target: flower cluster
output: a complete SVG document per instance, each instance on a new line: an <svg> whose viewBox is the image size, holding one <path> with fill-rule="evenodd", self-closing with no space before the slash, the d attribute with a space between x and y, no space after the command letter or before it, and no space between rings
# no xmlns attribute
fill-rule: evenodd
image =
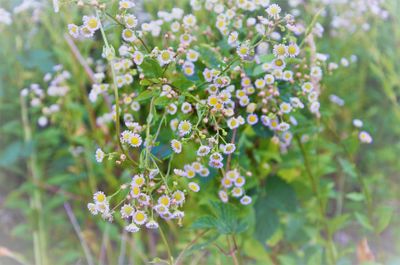
<svg viewBox="0 0 400 265"><path fill-rule="evenodd" d="M21 92L21 96L25 97L29 97L30 101L30 106L35 109L41 109L41 114L37 121L39 126L43 127L48 125L50 119L52 115L60 111L60 107L66 94L68 93L69 89L67 82L71 76L69 72L63 69L63 65L57 65L53 67L54 73L46 73L43 79L47 87L44 91L39 84L31 84L29 88L24 88Z"/></svg>
<svg viewBox="0 0 400 265"><path fill-rule="evenodd" d="M157 218L168 220L175 219L180 223L184 215L182 207L189 193L200 192L202 179L216 180L217 192L221 201L248 205L253 202L246 189L253 176L251 168L244 168L240 162L241 136L246 132L262 131L270 134L271 141L285 151L290 147L293 136L293 128L303 126L300 121L306 116L321 117L319 97L322 91L321 81L326 70L331 73L339 65L328 61L328 56L317 52L315 47L314 36L318 36L319 24L307 32L301 22L297 22L294 15L285 13L279 5L265 1L217 1L213 0L191 1L192 13L186 13L181 8L174 8L170 11L159 11L156 19L141 23L133 12L135 5L132 1L122 0L119 4L118 14L113 15L107 12L107 5L92 4L95 14L83 17L81 26L71 24L67 27L74 38L93 38L96 31L100 31L104 43L103 56L109 64L109 69L102 68L95 74L96 79L89 94L90 101L95 102L100 94L112 99L108 111L98 116L98 125L106 127L115 122L115 147L109 153L97 148L96 159L100 164L107 155L111 160L117 157L116 163L127 166L132 177L130 183L123 184L119 192L125 191L126 195L120 205L120 216L128 222L125 230L136 233L143 224L149 229L158 227ZM101 192L97 192L88 207L93 214L101 213L104 219L111 220L115 209L110 209L109 204L112 196L107 197ZM118 50L110 43L105 25L112 25L120 27ZM153 151L158 147L167 148L170 152L166 156L158 155ZM208 13L206 26L197 14L202 10ZM360 137L361 141L369 142L364 132ZM179 160L187 156L192 158L189 163Z"/></svg>

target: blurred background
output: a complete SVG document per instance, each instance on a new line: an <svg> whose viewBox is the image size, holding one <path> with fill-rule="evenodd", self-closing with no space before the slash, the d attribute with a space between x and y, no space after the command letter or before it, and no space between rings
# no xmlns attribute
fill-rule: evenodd
<svg viewBox="0 0 400 265"><path fill-rule="evenodd" d="M98 144L96 131L91 129L95 111L88 101L90 82L79 60L84 60L89 67L95 68L102 48L101 41L88 41L74 42L67 34L67 24L82 20L83 11L71 5L61 5L60 13L55 13L52 2L43 0L0 0L0 253L0 264L38 264L37 255L44 255L40 264L101 264L144 264L158 255L163 257L165 250L156 232L148 232L127 236L119 223L109 224L89 214L85 206L98 186L108 191L116 190L121 183L111 169L97 165L93 155ZM400 0L375 1L365 0L332 0L314 1L277 1L285 10L299 9L303 20L310 22L317 10L324 9L318 20L325 30L316 43L319 51L330 55L330 59L340 65L339 69L325 79L322 97L324 129L315 146L310 147L310 151L318 155L310 159L317 164L330 207L327 211L338 256L337 264L357 264L364 260L381 264L400 264L400 187L399 183L400 127L400 17ZM293 211L279 211L277 225L265 222L267 241L254 240L254 227L240 236L245 264L321 264L321 242L313 240L313 225L305 218L312 213L308 190L301 183L298 163L299 149L281 156L280 166L285 172L291 187L296 191L299 208ZM54 121L40 119L43 115L20 96L21 90L33 84L46 87L46 73L62 72L70 91L63 100L63 112L51 117ZM230 260L219 252L217 248L206 248L207 237L203 245L197 245L190 253L191 257L181 264L230 264ZM159 10L171 10L175 5L189 11L189 0L165 1L148 0L138 3L136 12L142 21L155 16ZM197 231L186 228L178 228L170 224L169 237L179 251L196 236ZM353 119L361 119L373 138L372 145L358 145L351 136ZM199 212L207 212L207 208L201 206ZM196 217L188 215L188 223ZM76 57L77 48L82 58ZM195 202L190 202L186 207L192 207Z"/></svg>

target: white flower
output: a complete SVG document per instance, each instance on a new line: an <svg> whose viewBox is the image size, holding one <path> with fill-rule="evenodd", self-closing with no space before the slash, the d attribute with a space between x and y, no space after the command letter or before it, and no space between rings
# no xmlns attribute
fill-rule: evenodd
<svg viewBox="0 0 400 265"><path fill-rule="evenodd" d="M278 45L274 45L273 49L273 53L276 57L281 58L283 58L287 56L288 54L287 47L283 44L276 44Z"/></svg>
<svg viewBox="0 0 400 265"><path fill-rule="evenodd" d="M186 114L192 111L192 105L190 103L186 102L184 102L181 107L181 111Z"/></svg>
<svg viewBox="0 0 400 265"><path fill-rule="evenodd" d="M171 141L171 146L174 152L177 153L181 153L182 149L182 145L180 141L174 139L174 140Z"/></svg>
<svg viewBox="0 0 400 265"><path fill-rule="evenodd" d="M123 218L127 218L133 215L134 213L134 209L130 204L126 204L122 206L120 211L122 219Z"/></svg>
<svg viewBox="0 0 400 265"><path fill-rule="evenodd" d="M247 117L247 123L251 125L253 125L257 123L258 121L258 116L255 114L249 114Z"/></svg>
<svg viewBox="0 0 400 265"><path fill-rule="evenodd" d="M287 47L287 53L289 56L290 57L295 57L300 53L300 49L296 43L290 43Z"/></svg>
<svg viewBox="0 0 400 265"><path fill-rule="evenodd" d="M136 211L133 215L133 223L134 221L137 225L141 225L144 224L147 220L147 216L145 212L141 211Z"/></svg>
<svg viewBox="0 0 400 265"><path fill-rule="evenodd" d="M141 65L144 59L144 55L139 51L135 51L133 54L133 59L136 65Z"/></svg>
<svg viewBox="0 0 400 265"><path fill-rule="evenodd" d="M270 17L275 18L273 19L278 19L279 17L279 13L280 15L281 10L280 6L276 4L271 4L266 10L266 11Z"/></svg>
<svg viewBox="0 0 400 265"><path fill-rule="evenodd" d="M180 136L183 136L189 134L191 132L192 126L190 122L186 120L180 122L178 128Z"/></svg>
<svg viewBox="0 0 400 265"><path fill-rule="evenodd" d="M137 226L133 223L129 224L129 225L125 227L125 230L131 233L134 233L139 231L140 230L138 226Z"/></svg>
<svg viewBox="0 0 400 265"><path fill-rule="evenodd" d="M364 131L361 131L359 134L359 138L362 143L364 143L371 144L373 140L371 136L368 132Z"/></svg>
<svg viewBox="0 0 400 265"><path fill-rule="evenodd" d="M99 148L96 150L95 157L97 162L100 163L103 161L105 155L103 151Z"/></svg>
<svg viewBox="0 0 400 265"><path fill-rule="evenodd" d="M228 37L228 44L233 47L236 47L238 44L238 32L234 31L235 32L231 32Z"/></svg>
<svg viewBox="0 0 400 265"><path fill-rule="evenodd" d="M284 102L280 104L280 109L283 113L287 113L286 114L291 112L292 108L292 106L288 103Z"/></svg>
<svg viewBox="0 0 400 265"><path fill-rule="evenodd" d="M187 27L192 27L196 25L196 17L194 15L190 14L185 16L184 15L183 22L186 28Z"/></svg>
<svg viewBox="0 0 400 265"><path fill-rule="evenodd" d="M250 197L246 195L244 196L240 199L240 203L244 205L247 205L251 203L252 201L251 197Z"/></svg>
<svg viewBox="0 0 400 265"><path fill-rule="evenodd" d="M158 229L159 226L157 222L153 220L152 220L147 223L146 224L146 228L151 229Z"/></svg>
<svg viewBox="0 0 400 265"><path fill-rule="evenodd" d="M161 66L163 66L170 63L174 58L174 53L172 51L166 50L162 50L159 54L157 58Z"/></svg>
<svg viewBox="0 0 400 265"><path fill-rule="evenodd" d="M128 143L133 147L137 147L141 145L142 143L142 139L140 135L135 133L131 133L129 138Z"/></svg>
<svg viewBox="0 0 400 265"><path fill-rule="evenodd" d="M69 33L72 37L77 38L79 37L79 27L77 25L73 24L68 24L68 29Z"/></svg>
<svg viewBox="0 0 400 265"><path fill-rule="evenodd" d="M218 193L220 200L225 203L228 202L228 198L229 198L227 193L225 192L227 191L222 190L221 189Z"/></svg>
<svg viewBox="0 0 400 265"><path fill-rule="evenodd" d="M124 41L128 42L132 42L136 40L136 37L134 33L131 29L124 29L122 32L122 37L124 40Z"/></svg>
<svg viewBox="0 0 400 265"><path fill-rule="evenodd" d="M100 28L100 24L101 22L96 18L98 17L92 16L84 16L83 18L84 26L88 28L92 33Z"/></svg>
<svg viewBox="0 0 400 265"><path fill-rule="evenodd" d="M363 122L362 121L358 119L354 119L353 121L353 125L358 128L361 128L363 126Z"/></svg>
<svg viewBox="0 0 400 265"><path fill-rule="evenodd" d="M138 22L137 18L133 15L129 14L124 17L124 21L127 28L133 28L137 27L138 23Z"/></svg>
<svg viewBox="0 0 400 265"><path fill-rule="evenodd" d="M207 156L205 155L209 154L210 150L210 147L203 145L201 145L198 150L197 153L197 155L202 157L203 156Z"/></svg>
<svg viewBox="0 0 400 265"><path fill-rule="evenodd" d="M190 182L188 185L189 189L192 190L192 191L198 193L196 192L200 191L200 187L197 183L193 182Z"/></svg>
<svg viewBox="0 0 400 265"><path fill-rule="evenodd" d="M236 147L233 143L229 143L225 145L222 145L222 148L221 148L225 155L226 154L230 154L234 152L236 148Z"/></svg>

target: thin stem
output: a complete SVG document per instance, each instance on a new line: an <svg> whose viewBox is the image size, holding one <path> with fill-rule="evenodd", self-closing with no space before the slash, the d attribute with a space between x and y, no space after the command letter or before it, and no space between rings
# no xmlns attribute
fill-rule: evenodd
<svg viewBox="0 0 400 265"><path fill-rule="evenodd" d="M324 220L325 216L325 208L323 202L323 200L319 191L318 185L314 176L311 169L311 165L306 151L303 144L302 143L300 138L296 133L295 137L303 157L304 161L304 165L312 187L313 192L317 199L319 206L320 217L322 222L323 223L328 242L327 241L328 246L327 249L328 253L328 257L331 264L335 264L336 263L335 252L333 248L333 242L329 228L326 221Z"/></svg>
<svg viewBox="0 0 400 265"><path fill-rule="evenodd" d="M171 250L167 240L163 231L160 225L159 227L160 235L163 241L166 246L168 255L169 263L171 265L173 265L173 258Z"/></svg>
<svg viewBox="0 0 400 265"><path fill-rule="evenodd" d="M64 206L69 219L74 229L74 230L78 237L83 250L85 255L86 260L88 265L94 265L94 261L89 248L85 240L82 235L82 231L81 230L78 222L73 212L69 203L65 201Z"/></svg>
<svg viewBox="0 0 400 265"><path fill-rule="evenodd" d="M192 246L201 238L207 233L211 230L204 230L204 231L200 233L187 245L184 248L180 253L177 258L175 262L175 265L179 265L179 264L180 259L182 259L185 252Z"/></svg>
<svg viewBox="0 0 400 265"><path fill-rule="evenodd" d="M30 199L31 204L35 214L34 216L37 217L37 227L34 228L33 235L34 247L35 263L39 265L48 265L47 254L47 245L44 226L42 207L42 197L40 188L41 177L39 171L37 157L34 149L28 159L27 164L34 186L33 195ZM32 133L31 128L29 122L28 109L26 100L21 94L20 98L21 112L21 116L24 134L24 140L26 144L30 143L32 140Z"/></svg>
<svg viewBox="0 0 400 265"><path fill-rule="evenodd" d="M112 62L110 62L111 71L112 75L113 87L115 99L115 108L116 116L115 120L116 122L116 136L118 143L119 148L125 155L130 161L132 164L137 165L137 162L133 160L130 156L130 155L124 148L121 142L120 137L121 133L120 124L120 112L118 88L116 80L115 68ZM103 40L107 49L110 49L110 47L105 33L102 25L100 22L100 29ZM97 11L97 16L99 20L100 20L98 12Z"/></svg>

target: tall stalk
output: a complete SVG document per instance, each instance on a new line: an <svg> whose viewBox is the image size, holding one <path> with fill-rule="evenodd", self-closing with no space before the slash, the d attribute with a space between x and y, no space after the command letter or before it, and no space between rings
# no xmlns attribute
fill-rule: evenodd
<svg viewBox="0 0 400 265"><path fill-rule="evenodd" d="M44 226L42 202L42 196L40 186L41 178L38 166L38 161L36 151L34 147L32 152L27 161L28 174L34 186L33 190L33 194L30 198L30 202L37 224L33 229L33 233L34 255L36 265L45 265L49 264L47 257L47 245ZM26 100L23 96L20 96L21 114L21 118L23 127L24 135L24 139L26 146L32 142L32 131L29 122L28 109L27 105Z"/></svg>

